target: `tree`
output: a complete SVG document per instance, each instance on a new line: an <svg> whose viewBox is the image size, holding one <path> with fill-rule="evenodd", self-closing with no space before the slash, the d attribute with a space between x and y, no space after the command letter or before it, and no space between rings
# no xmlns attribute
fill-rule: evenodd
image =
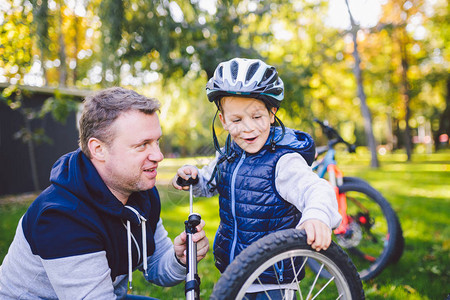
<svg viewBox="0 0 450 300"><path fill-rule="evenodd" d="M10 5L7 10L1 12L0 19L2 22L0 28L0 69L5 77L10 78L10 82L14 84L19 83L23 78L25 74L29 72L32 64L33 50L33 44L32 33L30 29L30 25L32 18L32 10L30 5L26 5L26 3L20 3L24 5L20 5L16 6Z"/></svg>
<svg viewBox="0 0 450 300"><path fill-rule="evenodd" d="M366 101L366 96L364 90L363 84L362 73L360 66L361 61L359 56L357 38L357 34L359 27L354 20L347 0L345 0L349 15L351 23L351 32L353 43L353 56L355 61L353 70L357 83L358 92L357 93L360 100L361 106L361 111L364 118L364 125L366 136L371 154L371 167L375 168L379 167L379 162L378 162L376 145L372 127L372 119L371 114Z"/></svg>
<svg viewBox="0 0 450 300"><path fill-rule="evenodd" d="M400 116L403 117L403 144L405 147L408 161L411 161L412 151L412 146L410 121L412 116L411 107L411 103L415 95L415 91L411 89L411 82L412 78L410 72L411 63L416 64L411 59L415 56L411 55L412 39L407 31L407 27L411 20L420 10L424 2L420 0L411 1L395 0L384 5L384 12L379 27L380 29L387 30L392 38L394 46L393 49L393 55L397 55L398 59L394 59L393 64L397 63L397 72L394 72L393 78L396 82L394 86L399 85L401 104L403 112Z"/></svg>
<svg viewBox="0 0 450 300"><path fill-rule="evenodd" d="M429 91L431 86L433 89L433 93L427 92L426 95L427 105L432 101L435 102L437 97L443 99L441 107L437 107L435 103L430 116L434 125L434 139L435 149L438 150L441 144L439 137L443 134L450 136L450 68L448 63L450 60L450 13L448 1L437 1L432 9L433 14L430 14L428 21L424 24L429 33L426 37L424 43L426 54L422 63L426 66L423 78L422 89Z"/></svg>
<svg viewBox="0 0 450 300"><path fill-rule="evenodd" d="M36 0L31 1L33 8L33 18L38 47L40 51L41 70L44 78L47 78L47 74L45 64L45 58L49 57L49 52L48 48L49 42L49 25L48 4L48 0L42 0L40 1ZM48 80L45 81L48 82Z"/></svg>
<svg viewBox="0 0 450 300"><path fill-rule="evenodd" d="M203 1L151 0L142 2L117 0L63 1L34 0L30 2L14 2L4 15L0 32L2 60L0 66L3 76L13 83L25 83L24 77L34 65L39 65L48 85L87 87L93 89L113 85L126 86L154 94L161 94L162 102L179 104L193 115L209 107L203 89L207 79L211 77L218 63L236 56L259 58L276 67L285 83L285 101L279 113L286 125L309 131L314 130L311 123L313 117L326 118L337 127L352 128L343 135L362 144L365 135L373 156L371 163L376 160L375 142L395 144L381 129L395 123L405 131L414 130L414 120L422 114L430 119L436 135L439 116L444 109L444 92L449 67L434 62L438 57L448 61L448 30L443 30L449 13L436 10L421 21L430 33L426 39L417 39L411 29L421 14L425 16L424 0L391 0L383 5L383 15L377 28L366 28L354 20L353 38L349 32L328 26L324 19L330 1L234 0L220 0L206 8ZM170 129L180 132L187 130L180 122ZM209 128L210 124L202 114L202 127ZM437 0L436 5L447 8L444 0ZM203 143L203 135L208 132L196 128ZM182 143L191 151L185 139L178 139ZM361 109L362 114L354 114L355 109ZM192 90L193 86L199 86L197 93ZM368 131L367 123L374 127Z"/></svg>

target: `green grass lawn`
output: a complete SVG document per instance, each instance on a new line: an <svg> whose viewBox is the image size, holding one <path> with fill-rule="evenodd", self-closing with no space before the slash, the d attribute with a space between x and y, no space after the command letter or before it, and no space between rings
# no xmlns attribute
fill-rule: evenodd
<svg viewBox="0 0 450 300"><path fill-rule="evenodd" d="M339 152L337 159L345 175L361 177L378 189L390 203L399 216L405 236L405 251L400 261L395 265L390 266L374 279L363 284L367 299L445 299L450 290L449 283L450 267L450 152L442 152L431 155L418 154L413 156L413 161L408 163L404 154L395 154L379 156L381 167L375 170L369 167L369 157L366 152L353 155ZM188 163L205 164L208 159L167 159L161 165L159 172L159 189L163 203L162 219L172 239L184 229L184 221L189 213L188 193L175 191L169 183L178 166ZM25 195L20 203L10 203L13 197L0 197L0 261L2 260L14 235L15 229L18 221L32 199L34 195ZM134 277L134 293L148 295L162 299L184 299L184 284L169 288L162 288L145 282L142 276L136 273ZM205 230L212 246L215 233L219 221L217 198L195 198L194 211L200 213L206 222ZM207 299L220 275L214 266L212 251L199 265L199 274L201 278L202 299Z"/></svg>

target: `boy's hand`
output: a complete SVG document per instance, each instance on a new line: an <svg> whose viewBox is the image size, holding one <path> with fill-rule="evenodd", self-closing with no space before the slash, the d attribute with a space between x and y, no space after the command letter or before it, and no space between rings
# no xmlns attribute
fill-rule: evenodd
<svg viewBox="0 0 450 300"><path fill-rule="evenodd" d="M175 175L172 181L172 183L173 187L179 190L189 190L189 186L185 186L183 187L177 184L176 180L177 182L178 177L180 177L186 180L188 180L191 176L194 180L198 175L198 169L195 167L191 165L187 165L180 167L177 172L177 175Z"/></svg>
<svg viewBox="0 0 450 300"><path fill-rule="evenodd" d="M197 243L197 261L202 260L206 255L209 249L209 241L203 229L205 225L205 221L201 219L201 223L196 227L197 231L192 237L192 240ZM187 237L186 232L183 231L181 234L174 239L174 246L175 254L179 261L186 265L186 258L187 252L186 254L187 248L186 243Z"/></svg>
<svg viewBox="0 0 450 300"><path fill-rule="evenodd" d="M304 229L306 233L307 237L307 242L311 247L317 251L324 250L328 248L331 243L331 229L323 222L319 220L315 219L311 219L306 221L297 227L297 229Z"/></svg>

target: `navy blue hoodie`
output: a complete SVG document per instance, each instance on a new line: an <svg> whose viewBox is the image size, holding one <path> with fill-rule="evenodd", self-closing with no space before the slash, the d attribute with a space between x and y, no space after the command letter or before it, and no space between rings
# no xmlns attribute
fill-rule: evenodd
<svg viewBox="0 0 450 300"><path fill-rule="evenodd" d="M172 244L160 221L160 199L156 188L131 194L125 207L108 189L90 160L79 149L61 157L53 166L50 177L51 185L37 197L23 217L8 255L0 269L0 296L8 295L15 299L19 294L12 293L12 279L8 282L7 268L21 268L19 258L15 264L12 259L22 251L22 256L31 251L30 261L22 272L30 273L29 267L34 265L33 271L37 274L46 273L45 283L48 279L59 298L63 298L56 288L58 279L53 279L54 268L58 266L64 267L65 262L69 262L67 272L84 272L75 268L83 266L82 262L95 256L97 260L92 260L92 264L101 264L107 260L109 280L104 273L97 276L102 278L102 282L109 282L110 292L114 289L116 296L120 294L116 289L116 280L122 280L130 272L128 247L127 222L130 228L132 237L131 248L132 271L142 266L145 258L142 254L144 246L142 225L146 227L146 256L150 260L146 265L162 263L151 261L151 257L155 250L155 233L165 254L159 253L157 257L164 256L165 267L173 268L177 264L168 285L172 285L183 279L183 269L175 260ZM60 290L71 290L67 285ZM56 261L61 262L56 266L51 263ZM22 233L26 241L21 240ZM161 270L149 270L154 273ZM92 274L86 274L87 278Z"/></svg>
<svg viewBox="0 0 450 300"><path fill-rule="evenodd" d="M25 236L34 254L46 259L58 258L102 251L106 251L108 261L113 281L117 275L127 274L127 234L122 220L129 220L133 224L132 231L140 246L142 244L140 224L140 220L135 213L125 207L109 190L90 161L81 151L77 150L60 158L53 167L50 178L52 185L45 190L33 203L23 218L22 224ZM160 214L160 202L156 187L148 191L132 194L126 204L132 207L148 220L147 227L147 256L151 255L155 248L153 237ZM137 260L138 252L134 246L133 251L133 269L143 262Z"/></svg>

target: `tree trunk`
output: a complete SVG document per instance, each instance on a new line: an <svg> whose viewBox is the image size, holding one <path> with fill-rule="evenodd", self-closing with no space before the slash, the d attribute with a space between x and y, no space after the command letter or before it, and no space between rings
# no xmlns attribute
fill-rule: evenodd
<svg viewBox="0 0 450 300"><path fill-rule="evenodd" d="M47 56L49 43L48 32L49 23L48 20L48 0L43 0L41 1L32 1L33 7L33 21L36 25L36 33L38 40L38 47L40 51L40 56L41 68L43 75L44 81L45 79L44 85L49 83L47 69L45 63Z"/></svg>
<svg viewBox="0 0 450 300"><path fill-rule="evenodd" d="M439 128L437 132L436 132L434 136L435 148L436 151L441 147L439 139L440 135L445 134L449 135L450 137L450 76L447 77L446 85L447 89L446 94L446 107L442 113L439 120Z"/></svg>
<svg viewBox="0 0 450 300"><path fill-rule="evenodd" d="M394 128L391 108L389 108L387 114L387 128L386 132L387 146L389 151L391 151L397 147L396 138L396 137L394 134Z"/></svg>
<svg viewBox="0 0 450 300"><path fill-rule="evenodd" d="M26 138L26 142L28 150L28 154L30 162L30 169L32 178L33 188L36 193L40 190L38 173L37 170L37 165L34 144L30 120L28 117L26 112L23 112L24 121L25 125L25 130L26 130L29 137Z"/></svg>
<svg viewBox="0 0 450 300"><path fill-rule="evenodd" d="M405 113L405 119L404 142L406 150L407 158L408 161L411 161L412 155L411 129L409 125L409 121L411 116L410 103L410 93L409 84L407 76L409 66L407 58L406 41L403 35L405 34L402 30L402 36L399 40L400 44L401 62L402 68L402 81L401 85L402 95L404 105Z"/></svg>
<svg viewBox="0 0 450 300"><path fill-rule="evenodd" d="M371 152L371 168L379 168L379 162L377 156L375 139L373 133L372 122L370 110L367 104L366 97L363 86L362 72L360 66L360 59L357 46L357 37L358 27L355 22L353 18L349 7L348 0L346 0L346 3L351 23L351 32L354 45L353 56L355 61L353 71L356 79L357 85L357 94L360 100L361 104L361 112L364 119L364 124L365 132L369 148Z"/></svg>
<svg viewBox="0 0 450 300"><path fill-rule="evenodd" d="M60 61L59 76L59 84L62 88L66 86L67 78L67 71L66 58L65 47L64 36L62 31L63 25L62 6L63 2L62 0L60 1L59 14L59 57Z"/></svg>
<svg viewBox="0 0 450 300"><path fill-rule="evenodd" d="M78 58L79 44L78 34L79 30L80 18L74 12L74 26L75 32L74 41L74 45L73 58L75 62L75 67L73 68L72 75L72 86L76 87L76 83L78 78L78 71L77 73L78 65Z"/></svg>

